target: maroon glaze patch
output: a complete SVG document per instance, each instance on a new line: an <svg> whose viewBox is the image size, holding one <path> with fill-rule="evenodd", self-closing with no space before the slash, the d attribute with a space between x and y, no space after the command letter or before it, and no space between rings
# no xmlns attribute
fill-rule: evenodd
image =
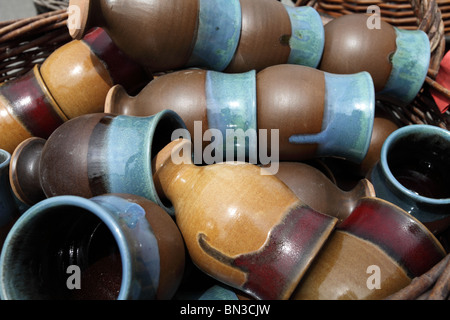
<svg viewBox="0 0 450 320"><path fill-rule="evenodd" d="M287 299L291 293L289 289L292 281L297 281L309 266L317 249L324 244L336 223L336 219L322 214L306 206L301 205L292 209L279 224L274 227L270 233L269 239L261 250L233 258L224 255L219 251L211 247L207 241L207 237L203 234L199 234L199 245L209 255L219 261L244 272L247 276L247 280L242 289L249 294L258 299L268 300Z"/></svg>
<svg viewBox="0 0 450 320"><path fill-rule="evenodd" d="M402 266L410 277L414 277L419 276L427 271L443 258L445 254L442 249L430 237L430 233L425 231L425 227L420 225L406 213L403 214L392 206L384 202L369 198L364 198L355 208L350 216L339 225L338 229L346 231L354 235L367 240L377 245Z"/></svg>
<svg viewBox="0 0 450 320"><path fill-rule="evenodd" d="M106 32L101 28L95 28L85 35L82 41L84 41L98 58L103 61L114 83L122 85L129 94L137 94L153 77L145 72L143 68L128 57L117 47Z"/></svg>
<svg viewBox="0 0 450 320"><path fill-rule="evenodd" d="M65 122L56 111L51 99L45 93L42 89L34 73L34 68L22 76L0 86L0 94L6 98L10 104L9 110L31 134L36 137L40 137L45 139L49 137L52 132Z"/></svg>

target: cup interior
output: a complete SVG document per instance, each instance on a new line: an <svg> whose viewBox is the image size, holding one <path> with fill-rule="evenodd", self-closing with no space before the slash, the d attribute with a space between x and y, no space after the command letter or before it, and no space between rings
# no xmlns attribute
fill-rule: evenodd
<svg viewBox="0 0 450 320"><path fill-rule="evenodd" d="M7 298L16 299L85 300L113 300L118 298L122 276L122 266L119 248L112 233L104 222L98 217L85 209L71 205L65 205L45 209L32 217L27 223L21 223L15 231L4 250L2 259L3 267L1 278L2 294L7 294ZM72 265L80 269L68 268Z"/></svg>
<svg viewBox="0 0 450 320"><path fill-rule="evenodd" d="M405 188L422 197L436 199L450 199L450 171L448 167L450 163L450 138L443 135L432 133L425 133L419 130L411 131L408 134L398 135L396 139L392 140L386 152L386 162L389 169L395 179Z"/></svg>

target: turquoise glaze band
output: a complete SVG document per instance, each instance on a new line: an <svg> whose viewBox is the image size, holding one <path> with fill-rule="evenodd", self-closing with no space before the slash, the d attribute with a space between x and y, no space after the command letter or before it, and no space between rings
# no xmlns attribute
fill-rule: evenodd
<svg viewBox="0 0 450 320"><path fill-rule="evenodd" d="M377 95L383 98L405 105L409 104L415 97L423 85L429 67L430 57L430 45L428 37L425 32L418 30L405 30L394 27L396 34L396 50L392 57L392 70L388 80L385 86Z"/></svg>
<svg viewBox="0 0 450 320"><path fill-rule="evenodd" d="M364 71L356 74L342 75L325 73L325 98L324 113L321 132L316 134L296 135L290 137L289 142L299 144L318 144L317 153L318 156L329 156L343 158L356 163L361 163L367 153L370 143L373 126L375 110L375 94L373 81L369 73Z"/></svg>
<svg viewBox="0 0 450 320"><path fill-rule="evenodd" d="M241 9L239 0L229 0L225 1L217 0L200 0L199 19L197 36L192 54L187 66L201 66L212 70L223 71L228 65L232 59L239 43L241 27Z"/></svg>
<svg viewBox="0 0 450 320"><path fill-rule="evenodd" d="M149 120L144 117L140 118L123 116L119 115L113 119L108 129L106 137L105 150L108 150L105 159L105 164L104 172L108 175L105 177L106 189L111 193L120 193L125 191L129 193L138 195L154 201L153 180L144 173L151 173L151 155L150 157L151 138L149 134Z"/></svg>
<svg viewBox="0 0 450 320"><path fill-rule="evenodd" d="M246 157L257 157L257 131L256 80L256 72L253 70L247 72L235 74L229 74L213 71L208 71L206 75L206 81L205 85L208 125L209 129L218 129L223 137L223 153L224 157L231 152L230 147L234 155L240 155L245 154ZM242 136L245 135L245 140L233 138Z"/></svg>
<svg viewBox="0 0 450 320"><path fill-rule="evenodd" d="M123 115L119 115L113 118L107 129L104 146L103 156L105 160L102 164L103 179L108 193L129 193L144 197L156 203L164 209L169 215L174 215L174 207L163 204L156 191L152 176L151 162L154 155L152 155L153 139L161 139L161 137L155 137L155 131L160 122L168 120L176 127L186 129L185 125L183 121L174 111L168 110L164 110L154 115L147 117L138 117Z"/></svg>
<svg viewBox="0 0 450 320"><path fill-rule="evenodd" d="M289 64L303 65L315 68L319 65L324 48L325 37L323 24L319 14L314 8L306 6L298 7L293 7L285 5L286 10L289 15L291 24L292 32L289 42L291 50L288 60Z"/></svg>

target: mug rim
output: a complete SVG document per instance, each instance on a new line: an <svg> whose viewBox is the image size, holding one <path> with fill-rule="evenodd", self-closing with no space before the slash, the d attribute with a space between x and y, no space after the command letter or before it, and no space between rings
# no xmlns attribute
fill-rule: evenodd
<svg viewBox="0 0 450 320"><path fill-rule="evenodd" d="M72 206L84 209L90 213L95 215L106 225L113 236L116 243L119 249L122 265L121 283L119 293L116 299L121 300L127 299L128 292L131 288L131 283L133 279L132 274L132 269L130 252L127 248L127 240L125 235L114 218L110 215L106 209L92 200L77 196L71 195L62 195L48 198L39 202L30 208L18 219L9 232L7 238L5 239L3 249L0 256L0 295L7 299L3 286L5 259L12 254L7 254L8 250L8 244L14 240L16 232L24 228L30 219L32 220L49 209L55 208L58 206Z"/></svg>
<svg viewBox="0 0 450 320"><path fill-rule="evenodd" d="M426 135L439 135L449 142L450 147L450 132L436 126L425 124L412 124L399 128L390 134L383 144L380 155L380 165L383 172L386 176L389 183L390 183L400 192L415 200L415 201L435 205L450 204L450 197L437 199L423 196L412 191L401 184L393 174L389 167L387 160L387 155L390 149L391 145L397 141L402 137L411 133L426 130Z"/></svg>

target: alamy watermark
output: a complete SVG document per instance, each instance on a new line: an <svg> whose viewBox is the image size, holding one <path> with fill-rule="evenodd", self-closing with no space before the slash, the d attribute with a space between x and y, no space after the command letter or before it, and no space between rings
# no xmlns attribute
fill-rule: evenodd
<svg viewBox="0 0 450 320"><path fill-rule="evenodd" d="M260 170L261 175L273 175L277 173L279 168L279 129L270 129L270 154L269 156L268 129L259 129L257 134L255 129L226 129L225 136L221 130L212 128L206 129L203 134L202 121L194 121L193 145L193 163L197 165L239 161L255 164L260 164L265 167ZM191 134L187 129L181 128L173 131L171 138L173 140L181 138L191 140ZM171 159L173 163L180 164L185 161L181 154L176 152L171 154ZM192 150L182 150L184 154L190 154ZM203 148L203 142L210 142L207 146Z"/></svg>
<svg viewBox="0 0 450 320"><path fill-rule="evenodd" d="M380 9L381 8L376 5L371 5L367 7L366 12L366 13L371 15L367 18L366 25L368 29L381 29L381 13Z"/></svg>

